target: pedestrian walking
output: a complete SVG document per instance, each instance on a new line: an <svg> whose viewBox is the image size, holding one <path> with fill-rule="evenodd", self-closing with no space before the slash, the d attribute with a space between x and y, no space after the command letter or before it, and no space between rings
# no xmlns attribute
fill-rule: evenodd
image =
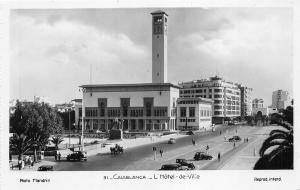
<svg viewBox="0 0 300 190"><path fill-rule="evenodd" d="M32 166L32 160L30 156L29 158L29 168L33 167Z"/></svg>
<svg viewBox="0 0 300 190"><path fill-rule="evenodd" d="M192 144L195 145L195 141L196 140L192 139Z"/></svg>
<svg viewBox="0 0 300 190"><path fill-rule="evenodd" d="M57 161L57 152L55 152L54 158L55 156L55 161Z"/></svg>
<svg viewBox="0 0 300 190"><path fill-rule="evenodd" d="M58 159L60 162L61 158L61 153L59 151L58 155Z"/></svg>
<svg viewBox="0 0 300 190"><path fill-rule="evenodd" d="M208 153L209 147L209 145L207 145L206 148L206 153Z"/></svg>
<svg viewBox="0 0 300 190"><path fill-rule="evenodd" d="M221 159L220 151L218 154L218 160L220 163L220 157Z"/></svg>
<svg viewBox="0 0 300 190"><path fill-rule="evenodd" d="M164 150L160 149L160 154L162 158L163 156L163 151Z"/></svg>
<svg viewBox="0 0 300 190"><path fill-rule="evenodd" d="M248 136L246 139L246 140L248 144Z"/></svg>
<svg viewBox="0 0 300 190"><path fill-rule="evenodd" d="M233 147L235 148L236 145L234 141Z"/></svg>
<svg viewBox="0 0 300 190"><path fill-rule="evenodd" d="M222 133L222 131L220 131L220 136Z"/></svg>

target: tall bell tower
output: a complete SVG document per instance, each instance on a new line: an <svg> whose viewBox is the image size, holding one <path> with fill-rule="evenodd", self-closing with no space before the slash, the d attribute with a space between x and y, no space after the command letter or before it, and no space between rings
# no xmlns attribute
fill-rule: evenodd
<svg viewBox="0 0 300 190"><path fill-rule="evenodd" d="M167 49L167 44L168 16L164 11L158 10L159 11L152 12L152 61L152 83L166 83L167 81Z"/></svg>

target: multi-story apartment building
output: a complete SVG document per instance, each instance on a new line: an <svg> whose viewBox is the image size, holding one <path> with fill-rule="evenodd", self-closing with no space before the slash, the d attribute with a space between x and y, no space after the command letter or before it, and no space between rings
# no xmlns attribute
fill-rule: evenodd
<svg viewBox="0 0 300 190"><path fill-rule="evenodd" d="M277 108L278 110L283 109L284 109L289 105L291 105L291 102L288 91L279 90L272 92L272 106L273 108Z"/></svg>
<svg viewBox="0 0 300 190"><path fill-rule="evenodd" d="M177 124L178 130L194 130L207 129L211 127L212 121L212 101L211 99L201 98L178 98L177 101Z"/></svg>
<svg viewBox="0 0 300 190"><path fill-rule="evenodd" d="M252 93L253 89L245 86L239 85L239 87L241 91L241 115L242 117L249 116L252 114Z"/></svg>
<svg viewBox="0 0 300 190"><path fill-rule="evenodd" d="M265 100L256 98L252 100L252 106L253 110L255 108L263 108L264 106L264 101Z"/></svg>
<svg viewBox="0 0 300 190"><path fill-rule="evenodd" d="M220 77L216 76L214 77L210 77L209 79L205 79L179 83L182 88L180 91L180 97L185 98L198 98L196 97L204 98L208 98L213 100L212 114L213 118L213 123L223 123L226 116L231 118L235 117L240 116L241 112L241 101L240 97L241 95L241 91L238 86L238 84L226 81Z"/></svg>

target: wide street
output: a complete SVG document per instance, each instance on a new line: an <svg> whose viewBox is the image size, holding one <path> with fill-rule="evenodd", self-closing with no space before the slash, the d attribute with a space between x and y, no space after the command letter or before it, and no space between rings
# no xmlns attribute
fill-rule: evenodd
<svg viewBox="0 0 300 190"><path fill-rule="evenodd" d="M232 169L252 169L253 164L258 158L257 153L261 144L273 126L269 127L232 126L221 126L214 132L209 131L194 135L184 137L177 139L175 144L169 144L165 141L163 142L145 145L126 149L123 154L115 155L105 154L107 155L100 154L93 156L89 156L87 162L70 162L64 161L56 162L55 170L66 171L94 171L131 170L158 170L162 164L175 163L176 158L184 158L194 163L197 169L212 169L230 169L232 167L227 164L240 165L240 168L236 167ZM201 161L193 161L193 155L198 151L205 151L206 145L209 145L208 153L213 156L213 160ZM234 144L225 140L225 135L227 139L236 134L242 138L242 141ZM154 160L153 146L157 147L156 159ZM221 158L220 162L216 159L219 152L221 154ZM164 152L162 158L159 152L162 148ZM192 145L192 139L196 139L196 145ZM243 138L248 138L250 142L244 142ZM243 164L243 158L245 158L245 164Z"/></svg>

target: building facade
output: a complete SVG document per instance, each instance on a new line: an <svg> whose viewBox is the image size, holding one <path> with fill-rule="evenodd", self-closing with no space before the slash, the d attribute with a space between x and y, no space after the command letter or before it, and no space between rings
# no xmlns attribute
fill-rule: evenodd
<svg viewBox="0 0 300 190"><path fill-rule="evenodd" d="M242 117L249 116L252 114L252 93L253 89L245 86L239 85L239 86L241 93L241 115Z"/></svg>
<svg viewBox="0 0 300 190"><path fill-rule="evenodd" d="M291 105L291 102L288 91L279 90L272 92L272 107L278 109L278 110L283 109L284 109L288 106Z"/></svg>
<svg viewBox="0 0 300 190"><path fill-rule="evenodd" d="M146 83L144 84L132 84L98 85L84 85L80 87L83 89L83 100L82 105L84 124L85 130L97 130L106 131L112 129L114 120L117 119L121 121L123 130L128 131L164 131L166 130L171 131L176 129L176 101L179 95L179 88L181 87L168 83L161 84L151 83Z"/></svg>
<svg viewBox="0 0 300 190"><path fill-rule="evenodd" d="M177 101L177 122L178 130L193 130L208 129L212 124L212 101L211 99L201 98L178 98Z"/></svg>
<svg viewBox="0 0 300 190"><path fill-rule="evenodd" d="M183 88L180 91L180 97L185 98L198 98L196 97L205 98L210 98L213 102L212 111L213 123L224 123L224 117L236 117L240 116L241 112L241 101L240 97L241 95L241 91L238 86L238 84L226 81L220 77L216 76L214 77L210 77L207 81L207 79L198 80L189 82L183 82L178 84Z"/></svg>
<svg viewBox="0 0 300 190"><path fill-rule="evenodd" d="M252 109L259 108L263 108L264 106L264 101L265 100L256 98L252 100Z"/></svg>

